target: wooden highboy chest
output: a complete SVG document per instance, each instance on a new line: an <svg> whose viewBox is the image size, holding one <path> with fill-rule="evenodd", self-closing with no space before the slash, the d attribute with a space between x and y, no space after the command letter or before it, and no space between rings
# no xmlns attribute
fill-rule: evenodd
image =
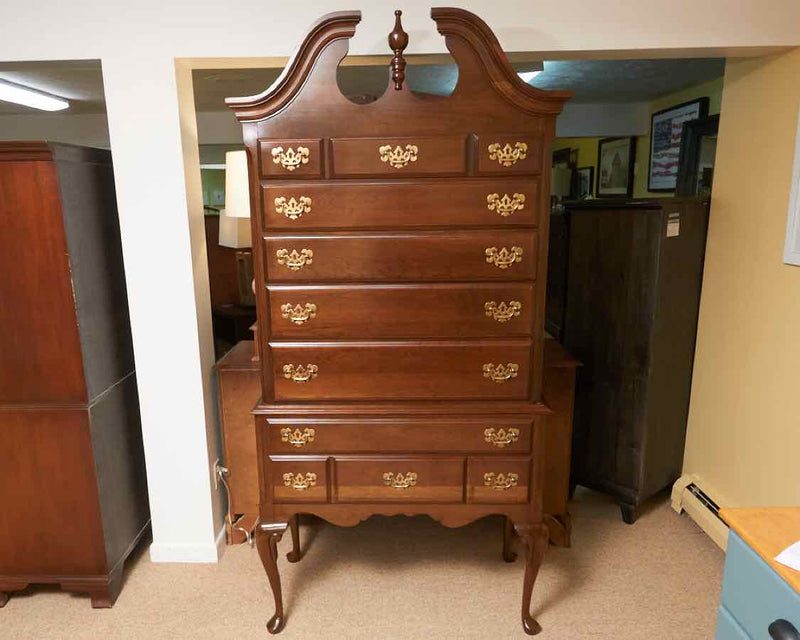
<svg viewBox="0 0 800 640"><path fill-rule="evenodd" d="M449 97L422 95L407 89L403 53L408 41L397 12L389 43L393 52L386 93L373 103L356 105L340 93L335 73L360 19L360 12L330 13L313 26L279 79L261 95L227 100L242 124L249 163L263 398L255 410L260 475L260 521L256 542L275 597L276 612L267 628L276 634L285 625L275 545L290 525L296 546L289 560L298 560L296 513L311 513L337 525L354 525L374 514L426 514L448 526L459 526L493 513L507 516L507 543L513 527L528 547L521 612L525 632L536 633L540 628L529 612L531 592L546 547L547 531L542 519L543 423L549 410L541 401L543 328L549 194L550 147L557 115L570 94L542 91L525 84L512 69L491 30L475 15L460 9L436 8L430 13L459 67L458 85ZM506 545L504 558L514 559Z"/></svg>

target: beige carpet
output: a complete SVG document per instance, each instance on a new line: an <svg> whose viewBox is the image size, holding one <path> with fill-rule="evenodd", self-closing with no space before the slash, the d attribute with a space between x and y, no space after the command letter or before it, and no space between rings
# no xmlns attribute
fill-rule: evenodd
<svg viewBox="0 0 800 640"><path fill-rule="evenodd" d="M302 545L307 554L299 564L288 564L282 556L291 547L288 533L281 542L281 564L288 623L281 639L486 639L525 638L519 620L523 562L504 563L501 558L501 520L493 517L460 529L447 529L426 518L374 518L353 528L336 528L318 521L302 526ZM673 513L665 499L657 500L633 527L622 524L617 506L605 496L579 488L572 506L574 526L572 549L549 548L535 591L533 611L543 627L542 640L622 639L663 640L705 640L713 637L724 555L689 518ZM214 640L267 638L264 622L272 615L271 596L256 551L246 546L229 547L219 565L167 565L150 563L144 544L129 564L125 586L113 610L92 610L86 597L64 593L54 587L35 587L14 595L0 614L0 638L18 640L177 639Z"/></svg>

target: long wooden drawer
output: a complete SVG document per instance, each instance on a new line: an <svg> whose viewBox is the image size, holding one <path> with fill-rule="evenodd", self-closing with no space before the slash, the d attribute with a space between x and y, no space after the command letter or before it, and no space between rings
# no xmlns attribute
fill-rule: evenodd
<svg viewBox="0 0 800 640"><path fill-rule="evenodd" d="M435 182L329 183L287 183L262 186L264 229L289 229L383 227L429 227L455 225L463 227L478 226L532 226L538 224L539 202L539 177L525 179Z"/></svg>
<svg viewBox="0 0 800 640"><path fill-rule="evenodd" d="M288 400L428 398L445 399L451 398L524 399L528 397L532 343L528 340L492 341L451 341L328 343L289 343L271 342L275 399Z"/></svg>
<svg viewBox="0 0 800 640"><path fill-rule="evenodd" d="M481 133L476 135L477 153L477 167L479 175L494 175L531 174L540 173L542 169L542 139L539 135L524 133Z"/></svg>
<svg viewBox="0 0 800 640"><path fill-rule="evenodd" d="M329 501L328 488L327 457L322 456L271 456L269 467L273 501L277 503L312 502L319 503Z"/></svg>
<svg viewBox="0 0 800 640"><path fill-rule="evenodd" d="M413 453L432 452L473 453L471 452L525 454L530 453L533 427L531 417L476 417L439 418L374 419L352 418L344 419L278 418L258 417L266 438L268 451L275 454L364 453L397 452Z"/></svg>
<svg viewBox="0 0 800 640"><path fill-rule="evenodd" d="M467 169L467 135L463 134L452 136L385 138L331 138L332 162L332 174L337 177L384 176L389 175L393 177L466 175Z"/></svg>
<svg viewBox="0 0 800 640"><path fill-rule="evenodd" d="M326 285L320 286L268 285L271 338L279 339L398 338L432 337L437 338L507 337L530 335L533 315L533 283L453 284L402 285Z"/></svg>
<svg viewBox="0 0 800 640"><path fill-rule="evenodd" d="M432 280L442 281L531 280L536 278L537 240L536 231L487 230L480 231L379 234L358 234L336 233L319 235L266 236L264 240L267 278L271 281L407 281Z"/></svg>
<svg viewBox="0 0 800 640"><path fill-rule="evenodd" d="M495 456L491 457L471 457L468 461L467 484L467 501L471 503L526 503L529 498L529 490L531 461L527 458L511 458Z"/></svg>
<svg viewBox="0 0 800 640"><path fill-rule="evenodd" d="M336 456L335 461L335 479L332 498L337 502L400 502L463 503L464 471L464 459L456 457L403 457L385 456L370 458L362 456L356 457Z"/></svg>

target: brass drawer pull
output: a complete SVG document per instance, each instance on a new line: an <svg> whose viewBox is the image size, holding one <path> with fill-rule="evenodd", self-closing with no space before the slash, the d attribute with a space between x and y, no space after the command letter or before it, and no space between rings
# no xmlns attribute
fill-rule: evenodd
<svg viewBox="0 0 800 640"><path fill-rule="evenodd" d="M273 148L271 152L274 164L279 164L288 171L293 171L302 164L307 164L309 160L310 152L308 148L302 146L298 146L296 151L291 147L284 151L283 147L279 146Z"/></svg>
<svg viewBox="0 0 800 640"><path fill-rule="evenodd" d="M310 249L302 249L299 254L294 248L290 253L287 249L280 249L276 251L277 264L286 266L293 271L297 271L303 268L304 266L309 265L313 262L313 251Z"/></svg>
<svg viewBox="0 0 800 640"><path fill-rule="evenodd" d="M501 364L494 365L493 363L488 363L483 365L483 376L497 383L503 383L517 376L519 369L519 365L514 363L509 363L505 365Z"/></svg>
<svg viewBox="0 0 800 640"><path fill-rule="evenodd" d="M314 442L315 436L315 428L306 428L301 432L299 428L296 428L293 432L290 428L286 427L281 429L281 441L289 443L295 447L299 448Z"/></svg>
<svg viewBox="0 0 800 640"><path fill-rule="evenodd" d="M411 162L416 162L418 157L418 146L409 144L402 148L399 145L392 149L391 145L384 145L379 147L378 150L382 162L387 163L391 166L398 169L406 166Z"/></svg>
<svg viewBox="0 0 800 640"><path fill-rule="evenodd" d="M493 428L486 428L484 432L485 441L492 444L496 447L501 449L512 443L517 442L519 437L520 431L516 428L505 429L501 428L497 429Z"/></svg>
<svg viewBox="0 0 800 640"><path fill-rule="evenodd" d="M507 143L501 147L500 143L493 143L488 146L489 158L492 160L497 160L499 164L505 167L512 167L517 161L526 159L527 155L527 143L523 142L515 142L514 147Z"/></svg>
<svg viewBox="0 0 800 640"><path fill-rule="evenodd" d="M317 478L317 474L309 472L305 474L299 473L295 474L291 473L284 473L282 477L284 485L299 491L303 491L311 487L316 486Z"/></svg>
<svg viewBox="0 0 800 640"><path fill-rule="evenodd" d="M291 220L295 220L301 217L303 213L311 213L312 198L305 196L300 196L298 200L292 197L288 200L282 196L274 199L275 210L278 214L282 213Z"/></svg>
<svg viewBox="0 0 800 640"><path fill-rule="evenodd" d="M305 305L298 304L293 307L289 302L285 304L281 305L281 316L285 319L289 319L293 324L301 325L308 321L308 320L316 317L317 307L314 303L305 303Z"/></svg>
<svg viewBox="0 0 800 640"><path fill-rule="evenodd" d="M506 192L501 198L498 193L494 193L487 196L487 208L491 211L495 211L504 217L510 216L516 211L524 209L524 203L526 199L525 195L520 193L515 193L510 197Z"/></svg>
<svg viewBox="0 0 800 640"><path fill-rule="evenodd" d="M486 262L494 265L501 269L506 269L516 262L522 262L523 249L519 247L513 246L510 250L504 247L499 250L495 247L486 248L485 252L486 258Z"/></svg>
<svg viewBox="0 0 800 640"><path fill-rule="evenodd" d="M400 473L396 474L389 472L383 474L384 484L395 489L406 489L415 486L417 481L417 474L413 472L409 472L405 474Z"/></svg>
<svg viewBox="0 0 800 640"><path fill-rule="evenodd" d="M518 474L511 472L505 474L501 473L497 474L490 472L484 474L484 485L498 491L506 490L518 486Z"/></svg>
<svg viewBox="0 0 800 640"><path fill-rule="evenodd" d="M507 304L501 301L498 305L495 301L487 301L484 306L486 316L492 318L499 323L503 323L514 317L519 316L522 306L520 302L512 300Z"/></svg>
<svg viewBox="0 0 800 640"><path fill-rule="evenodd" d="M296 383L306 383L317 376L318 370L318 366L313 364L307 364L304 368L303 365L285 364L283 368L284 377L291 380Z"/></svg>

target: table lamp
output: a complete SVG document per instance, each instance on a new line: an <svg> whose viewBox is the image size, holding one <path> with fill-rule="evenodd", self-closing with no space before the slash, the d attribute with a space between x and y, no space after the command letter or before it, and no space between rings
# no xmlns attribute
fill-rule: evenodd
<svg viewBox="0 0 800 640"><path fill-rule="evenodd" d="M236 249L252 247L250 216L249 184L246 151L241 151L231 151L226 153L225 178L225 207L221 212L219 228L219 245Z"/></svg>

